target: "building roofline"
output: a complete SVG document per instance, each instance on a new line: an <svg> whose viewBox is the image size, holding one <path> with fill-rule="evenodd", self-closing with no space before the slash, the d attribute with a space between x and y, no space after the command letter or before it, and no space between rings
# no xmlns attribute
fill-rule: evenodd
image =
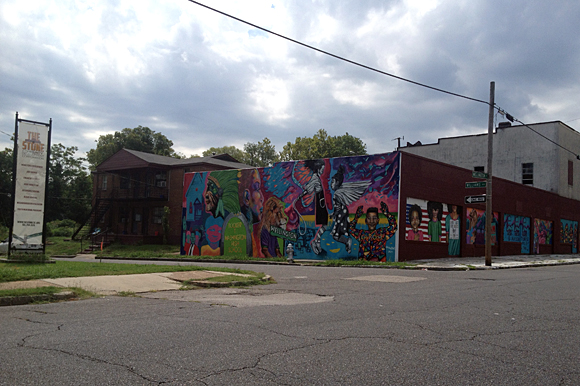
<svg viewBox="0 0 580 386"><path fill-rule="evenodd" d="M450 140L454 139L474 137L487 136L487 132L485 133L463 135L446 137L442 137L438 138L437 142L422 144L402 146L396 150L407 148L419 147L436 145L440 144L442 140ZM561 121L547 121L545 122L541 122L526 124L529 126L543 125L550 124L559 124L579 134L575 129L565 123ZM513 128L525 127L526 125L513 125L508 127L498 128L494 128L494 134L497 133L497 130L509 130Z"/></svg>
<svg viewBox="0 0 580 386"><path fill-rule="evenodd" d="M252 168L252 166L237 162L229 161L236 159L227 154L223 154L205 157L198 157L185 159L181 159L149 153L128 149L122 149L117 152L108 158L96 167L96 171L101 171L124 170L124 168L114 167L100 167L121 152L126 152L141 160L149 166L155 166L165 168L184 167L205 164L219 166L226 168L237 169L241 169ZM134 167L129 167L125 169L134 169Z"/></svg>

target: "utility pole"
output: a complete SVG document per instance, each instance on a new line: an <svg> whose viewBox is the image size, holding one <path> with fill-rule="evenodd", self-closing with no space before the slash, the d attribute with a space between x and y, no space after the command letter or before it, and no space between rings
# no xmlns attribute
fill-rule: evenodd
<svg viewBox="0 0 580 386"><path fill-rule="evenodd" d="M492 221L493 217L492 202L492 174L493 152L493 131L494 127L493 120L494 114L495 82L491 81L490 84L489 120L488 121L488 147L487 170L486 197L486 213L485 236L486 243L485 246L485 266L492 266L492 261L491 257L492 253L491 239L492 233Z"/></svg>
<svg viewBox="0 0 580 386"><path fill-rule="evenodd" d="M401 139L403 139L404 141L404 136L401 138L402 137L398 137L394 139L393 140L393 141L396 140L398 141L397 151L401 146Z"/></svg>

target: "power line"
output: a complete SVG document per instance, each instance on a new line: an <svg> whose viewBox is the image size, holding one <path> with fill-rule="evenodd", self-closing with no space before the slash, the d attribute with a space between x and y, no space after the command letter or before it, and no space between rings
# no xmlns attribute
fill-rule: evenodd
<svg viewBox="0 0 580 386"><path fill-rule="evenodd" d="M294 43L324 54L346 62L399 80L436 91L458 97L484 104L489 105L489 102L445 90L431 86L405 78L380 70L346 58L315 47L264 28L252 23L229 14L193 0L187 0L190 2L208 9L245 24Z"/></svg>
<svg viewBox="0 0 580 386"><path fill-rule="evenodd" d="M450 95L484 104L490 106L489 102L431 86L402 77L389 73L340 56L318 48L304 43L281 34L272 31L242 19L193 0L187 0L190 2L220 14L273 35L321 53L357 66L409 83L432 90ZM528 125L514 118L494 103L493 108L497 110L500 114L504 115L511 121L515 121L525 126L537 134L564 150L573 154L580 160L580 155L568 149L535 130Z"/></svg>
<svg viewBox="0 0 580 386"><path fill-rule="evenodd" d="M529 125L515 118L499 107L495 106L499 114L506 116L506 117L509 121L514 122L514 121L519 123L540 136L545 139L564 150L572 154L579 160L580 160L580 155L569 149L563 146L534 129Z"/></svg>

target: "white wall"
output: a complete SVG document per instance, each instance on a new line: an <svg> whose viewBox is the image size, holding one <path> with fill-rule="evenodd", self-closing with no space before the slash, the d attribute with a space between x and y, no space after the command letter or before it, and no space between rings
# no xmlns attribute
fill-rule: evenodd
<svg viewBox="0 0 580 386"><path fill-rule="evenodd" d="M494 176L521 183L522 179L522 163L534 163L534 187L553 192L569 198L580 199L580 163L573 154L565 151L539 135L525 126L513 126L496 130L493 141L493 168L492 172ZM475 166L483 166L487 172L487 134L459 137L443 138L436 144L400 148L399 150L468 169L473 170ZM561 122L549 122L529 125L536 131L558 143L576 152L580 152L580 134ZM574 160L574 183L573 187L568 187L568 159Z"/></svg>

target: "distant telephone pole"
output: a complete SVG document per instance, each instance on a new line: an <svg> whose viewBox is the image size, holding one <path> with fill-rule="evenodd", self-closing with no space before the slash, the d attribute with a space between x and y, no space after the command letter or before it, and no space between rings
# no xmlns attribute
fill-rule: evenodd
<svg viewBox="0 0 580 386"><path fill-rule="evenodd" d="M492 204L492 174L493 152L493 146L494 112L495 82L491 81L490 84L489 120L488 121L488 147L487 170L486 199L486 214L485 235L486 239L485 250L485 266L492 266L492 261L491 257L492 253L492 248L491 244L492 232L491 233L493 215Z"/></svg>
<svg viewBox="0 0 580 386"><path fill-rule="evenodd" d="M396 140L398 141L397 151L401 146L401 139L405 140L404 139L404 135L403 137L398 137L394 139L393 140L393 141Z"/></svg>

